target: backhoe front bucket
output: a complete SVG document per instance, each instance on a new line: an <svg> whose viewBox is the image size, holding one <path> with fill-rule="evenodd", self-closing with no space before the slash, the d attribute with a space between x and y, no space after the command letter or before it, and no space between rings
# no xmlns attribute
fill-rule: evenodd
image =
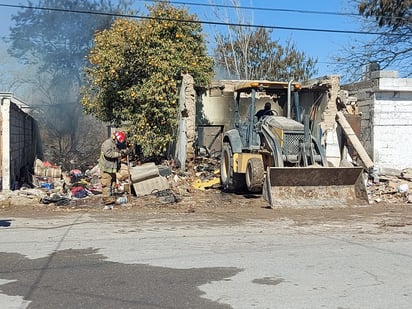
<svg viewBox="0 0 412 309"><path fill-rule="evenodd" d="M357 167L271 167L268 168L263 189L263 195L266 201L268 201L271 207L307 208L328 207L341 207L354 206L368 204L369 200L362 172L363 168Z"/></svg>

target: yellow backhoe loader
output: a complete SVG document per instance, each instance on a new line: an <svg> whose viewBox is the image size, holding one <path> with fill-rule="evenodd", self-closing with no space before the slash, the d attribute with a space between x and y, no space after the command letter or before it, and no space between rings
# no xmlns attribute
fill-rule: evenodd
<svg viewBox="0 0 412 309"><path fill-rule="evenodd" d="M302 115L299 106L299 92L301 85L296 82L246 81L235 83L235 92L233 128L224 133L220 166L221 182L224 190L238 192L246 190L253 193L263 193L263 197L267 200L271 207L284 207L303 208L323 206L341 206L356 205L368 203L368 197L365 186L362 167L329 167L323 146L312 136L310 129L309 115ZM276 107L258 120L256 116L256 103L269 99Z"/></svg>

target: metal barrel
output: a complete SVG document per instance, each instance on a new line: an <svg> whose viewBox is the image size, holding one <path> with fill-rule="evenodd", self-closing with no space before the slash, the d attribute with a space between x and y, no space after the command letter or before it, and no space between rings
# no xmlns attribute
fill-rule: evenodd
<svg viewBox="0 0 412 309"><path fill-rule="evenodd" d="M363 167L268 167L263 190L263 195L266 201L268 201L271 207L307 208L328 207L340 207L357 206L369 204L369 200L363 175Z"/></svg>

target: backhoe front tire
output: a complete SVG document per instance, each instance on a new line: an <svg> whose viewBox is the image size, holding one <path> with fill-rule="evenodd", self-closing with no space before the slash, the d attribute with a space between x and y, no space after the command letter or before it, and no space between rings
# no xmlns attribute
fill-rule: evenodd
<svg viewBox="0 0 412 309"><path fill-rule="evenodd" d="M262 160L258 158L252 158L247 161L246 175L246 185L249 192L254 193L258 193L262 192L264 179L264 165Z"/></svg>

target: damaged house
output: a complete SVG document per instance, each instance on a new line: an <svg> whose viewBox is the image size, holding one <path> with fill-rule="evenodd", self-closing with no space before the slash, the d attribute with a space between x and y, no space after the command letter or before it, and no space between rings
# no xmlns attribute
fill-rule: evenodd
<svg viewBox="0 0 412 309"><path fill-rule="evenodd" d="M329 162L335 166L339 166L341 158L341 150L336 132L337 128L336 118L339 102L345 106L345 116L356 134L367 154L374 163L376 169L383 171L390 169L401 170L412 166L412 158L409 154L409 145L412 141L412 87L412 78L399 78L397 72L389 71L374 71L367 73L362 81L346 85L340 85L340 77L336 75L326 76L304 82L299 94L302 114L310 114L313 121L311 129L313 136L320 140L322 145L326 145L326 155ZM234 81L216 81L197 99L196 106L197 146L203 154L219 156L222 138L225 131L233 126L233 115ZM259 98L258 103L260 109L268 98ZM274 106L281 113L285 112L278 106ZM247 115L247 109L239 112Z"/></svg>
<svg viewBox="0 0 412 309"><path fill-rule="evenodd" d="M205 154L219 156L221 148L223 135L225 131L233 127L234 123L234 107L233 103L234 97L234 86L237 81L215 81L207 91L197 101L196 115L197 131L197 145ZM325 143L326 136L335 129L336 99L339 94L339 76L327 76L320 78L308 81L302 84L302 88L299 92L299 111L302 115L307 114L311 115L312 122L311 127L312 135ZM263 108L264 104L269 101L272 101L272 109L276 111L278 115L282 115L286 116L287 111L285 105L286 98L280 98L274 103L271 97L263 96L257 99L257 109ZM243 117L248 114L247 104L239 112ZM333 151L329 156L333 159L334 156L340 156ZM334 164L339 166L339 160ZM291 113L296 113L296 110L292 110Z"/></svg>

